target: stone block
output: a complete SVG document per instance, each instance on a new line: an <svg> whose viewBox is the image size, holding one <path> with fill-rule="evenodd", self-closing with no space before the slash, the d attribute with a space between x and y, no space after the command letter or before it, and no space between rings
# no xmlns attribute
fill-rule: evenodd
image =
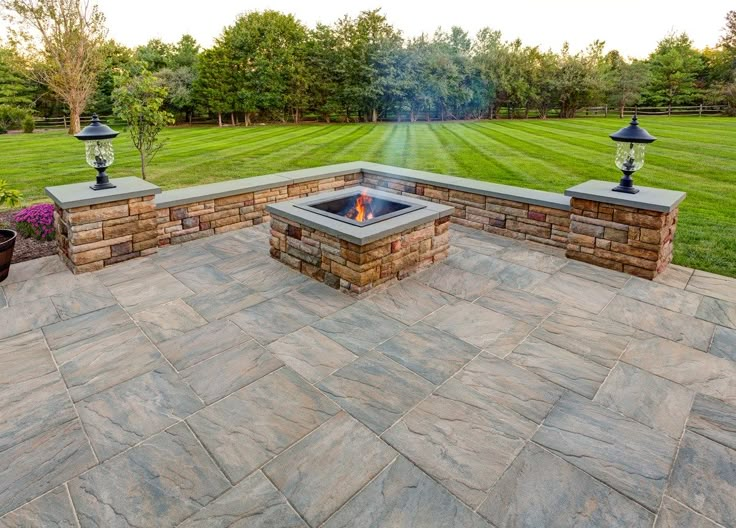
<svg viewBox="0 0 736 528"><path fill-rule="evenodd" d="M127 241L129 242L124 242L110 246L111 254L112 257L116 257L122 255L130 253L133 251L133 245L131 241Z"/></svg>
<svg viewBox="0 0 736 528"><path fill-rule="evenodd" d="M102 221L129 216L129 208L127 202L123 204L96 209L92 209L75 213L69 213L69 221L73 224L82 224Z"/></svg>
<svg viewBox="0 0 736 528"><path fill-rule="evenodd" d="M606 227L604 233L603 237L608 240L621 243L626 243L628 240L628 230L622 230Z"/></svg>
<svg viewBox="0 0 736 528"><path fill-rule="evenodd" d="M111 257L111 251L110 246L106 246L82 252L73 253L70 255L70 259L73 264L77 266L103 260Z"/></svg>

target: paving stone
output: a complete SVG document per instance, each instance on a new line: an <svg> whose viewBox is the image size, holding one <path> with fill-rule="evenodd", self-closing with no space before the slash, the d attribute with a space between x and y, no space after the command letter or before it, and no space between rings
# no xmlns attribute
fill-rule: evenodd
<svg viewBox="0 0 736 528"><path fill-rule="evenodd" d="M207 239L207 242L203 244L205 249L209 252L221 259L226 259L242 255L247 255L263 249L259 244L254 242L255 238L246 239L233 236L227 236L223 237L214 237L214 239Z"/></svg>
<svg viewBox="0 0 736 528"><path fill-rule="evenodd" d="M67 270L62 272L31 278L23 282L19 282L3 285L8 305L12 307L17 305L31 302L61 294L65 294L74 290L83 285L90 283L90 277L85 278L78 276L71 275Z"/></svg>
<svg viewBox="0 0 736 528"><path fill-rule="evenodd" d="M312 384L317 383L340 368L354 361L358 357L342 346L311 327L304 327L275 341L266 347L272 354L281 360Z"/></svg>
<svg viewBox="0 0 736 528"><path fill-rule="evenodd" d="M703 271L695 270L687 285L686 290L727 301L736 303L736 279L710 273Z"/></svg>
<svg viewBox="0 0 736 528"><path fill-rule="evenodd" d="M47 374L55 372L56 368L45 342L43 334L40 330L36 330L0 340L0 390L4 389L13 384L26 382Z"/></svg>
<svg viewBox="0 0 736 528"><path fill-rule="evenodd" d="M82 315L115 305L117 302L107 288L100 283L95 279L94 283L90 282L63 294L51 296L50 298L61 318L62 319L68 319Z"/></svg>
<svg viewBox="0 0 736 528"><path fill-rule="evenodd" d="M73 276L58 256L54 255L52 256L44 257L23 262L15 263L10 268L8 276L3 282L3 286L18 283L48 275L61 272L66 272L69 277Z"/></svg>
<svg viewBox="0 0 736 528"><path fill-rule="evenodd" d="M312 313L301 310L287 299L278 297L260 303L240 311L230 316L230 320L236 324L244 331L263 345L270 343L305 326L318 321L319 317Z"/></svg>
<svg viewBox="0 0 736 528"><path fill-rule="evenodd" d="M473 236L477 233L462 232L464 233L453 233L451 228L451 246L486 255L493 256L501 252L505 248L509 245L500 245L498 239L492 239L483 237Z"/></svg>
<svg viewBox="0 0 736 528"><path fill-rule="evenodd" d="M460 339L420 322L380 345L376 350L391 358L438 386L454 374L468 362L480 353L479 349Z"/></svg>
<svg viewBox="0 0 736 528"><path fill-rule="evenodd" d="M133 279L109 286L111 292L125 309L131 313L139 312L155 306L181 298L193 295L192 291L172 276L165 272L154 274Z"/></svg>
<svg viewBox="0 0 736 528"><path fill-rule="evenodd" d="M530 250L519 245L515 245L508 248L499 255L501 259L539 271L547 273L555 273L569 262L564 258L537 251Z"/></svg>
<svg viewBox="0 0 736 528"><path fill-rule="evenodd" d="M622 296L618 296L606 307L602 314L613 320L670 340L704 351L708 350L714 332L715 326L711 323Z"/></svg>
<svg viewBox="0 0 736 528"><path fill-rule="evenodd" d="M307 528L307 526L268 479L260 471L255 473L202 509L179 526L181 528Z"/></svg>
<svg viewBox="0 0 736 528"><path fill-rule="evenodd" d="M656 282L678 288L685 289L694 271L693 269L677 265L669 264L665 270L652 280Z"/></svg>
<svg viewBox="0 0 736 528"><path fill-rule="evenodd" d="M128 314L117 305L99 310L47 326L43 327L43 333L51 350L60 350L75 344L82 345L90 341L136 327ZM57 360L61 363L65 362L66 358L57 354Z"/></svg>
<svg viewBox="0 0 736 528"><path fill-rule="evenodd" d="M491 528L485 521L403 457L400 456L372 482L324 524L324 528L351 528L357 526L417 528Z"/></svg>
<svg viewBox="0 0 736 528"><path fill-rule="evenodd" d="M468 363L465 367L455 378L459 381L493 401L508 408L537 423L541 423L553 406L564 392L562 388L541 378L529 371L518 367L506 361L490 355L483 354Z"/></svg>
<svg viewBox="0 0 736 528"><path fill-rule="evenodd" d="M491 490L489 497L477 511L499 528L546 527L619 527L623 528L652 526L654 515L638 504L598 481L579 469L532 443L528 443L507 471Z"/></svg>
<svg viewBox="0 0 736 528"><path fill-rule="evenodd" d="M15 307L0 310L0 339L2 339L42 327L56 322L60 320L58 313L49 299L41 299L28 303L24 303Z"/></svg>
<svg viewBox="0 0 736 528"><path fill-rule="evenodd" d="M137 258L126 261L104 268L100 271L94 272L94 276L104 285L108 287L135 279L156 275L160 276L166 271L151 259L147 258Z"/></svg>
<svg viewBox="0 0 736 528"><path fill-rule="evenodd" d="M725 403L721 401L701 394L697 394L693 403L690 417L687 423L687 428L705 437L722 444L732 449L736 449L736 407Z"/></svg>
<svg viewBox="0 0 736 528"><path fill-rule="evenodd" d="M302 285L311 279L272 259L260 262L257 261L253 266L245 270L231 274L235 279L240 281L246 286L270 298L276 297L288 292Z"/></svg>
<svg viewBox="0 0 736 528"><path fill-rule="evenodd" d="M265 466L263 471L311 526L319 525L376 476L397 454L368 429L341 411L306 438Z"/></svg>
<svg viewBox="0 0 736 528"><path fill-rule="evenodd" d="M566 394L557 403L532 439L536 442L587 473L654 512L658 508L675 454L677 443L665 435L578 396Z"/></svg>
<svg viewBox="0 0 736 528"><path fill-rule="evenodd" d="M222 260L208 251L206 247L194 244L196 245L185 245L164 251L160 251L153 259L156 263L170 273L175 274L187 270L209 264L218 263Z"/></svg>
<svg viewBox="0 0 736 528"><path fill-rule="evenodd" d="M615 288L623 288L632 277L627 274L578 261L569 261L560 271L567 274L577 276L581 278L600 283Z"/></svg>
<svg viewBox="0 0 736 528"><path fill-rule="evenodd" d="M0 309L7 307L7 301L2 287L0 287Z"/></svg>
<svg viewBox="0 0 736 528"><path fill-rule="evenodd" d="M117 385L107 390L91 396L77 403L77 410L95 452L100 460L105 460L137 444L192 414L203 407L201 402L190 388L180 380L174 371L166 365Z"/></svg>
<svg viewBox="0 0 736 528"><path fill-rule="evenodd" d="M488 490L508 467L537 427L535 423L498 404L455 380L449 380L438 391L421 403L382 436L386 441L472 508L477 507L485 497Z"/></svg>
<svg viewBox="0 0 736 528"><path fill-rule="evenodd" d="M704 297L697 310L697 317L731 329L736 329L736 303L721 300L709 297Z"/></svg>
<svg viewBox="0 0 736 528"><path fill-rule="evenodd" d="M736 362L736 330L729 329L718 326L716 327L709 351L713 355Z"/></svg>
<svg viewBox="0 0 736 528"><path fill-rule="evenodd" d="M568 350L609 368L613 366L623 352L635 332L634 328L612 321L605 317L593 315L583 310L577 310L572 308L562 307L550 316L537 328L532 332L532 336Z"/></svg>
<svg viewBox="0 0 736 528"><path fill-rule="evenodd" d="M235 284L234 279L217 268L213 265L209 264L194 268L175 274L174 277L187 287L196 293L206 292L229 284Z"/></svg>
<svg viewBox="0 0 736 528"><path fill-rule="evenodd" d="M158 348L177 370L182 370L242 343L253 340L236 325L230 321L220 320L205 325L173 338L157 344Z"/></svg>
<svg viewBox="0 0 736 528"><path fill-rule="evenodd" d="M669 495L696 511L726 526L733 526L736 522L736 460L736 451L687 430L683 437L670 479Z"/></svg>
<svg viewBox="0 0 736 528"><path fill-rule="evenodd" d="M477 299L474 303L527 323L536 326L556 308L556 302L524 291L503 286L498 286Z"/></svg>
<svg viewBox="0 0 736 528"><path fill-rule="evenodd" d="M477 347L486 349L502 357L525 338L533 328L532 326L481 306L463 302L452 306L447 306L437 311L425 319L425 323L451 334Z"/></svg>
<svg viewBox="0 0 736 528"><path fill-rule="evenodd" d="M74 528L78 526L66 487L62 485L39 498L0 518L0 528L38 527L43 528Z"/></svg>
<svg viewBox="0 0 736 528"><path fill-rule="evenodd" d="M621 291L621 295L686 315L694 316L696 313L703 297L698 294L636 277L632 277L625 287Z"/></svg>
<svg viewBox="0 0 736 528"><path fill-rule="evenodd" d="M716 524L705 517L684 506L666 495L665 495L662 506L658 514L656 523L654 528L717 528Z"/></svg>
<svg viewBox="0 0 736 528"><path fill-rule="evenodd" d="M266 376L189 418L188 422L195 433L232 482L238 482L312 431L339 411L339 407L289 369L281 369Z"/></svg>
<svg viewBox="0 0 736 528"><path fill-rule="evenodd" d="M380 354L368 353L324 379L318 386L321 390L357 419L377 434L381 434L404 414L432 392L434 385Z"/></svg>
<svg viewBox="0 0 736 528"><path fill-rule="evenodd" d="M0 452L0 516L19 507L34 498L52 489L95 465L96 462L88 441L83 432L79 420L75 419L48 429L44 432Z"/></svg>
<svg viewBox="0 0 736 528"><path fill-rule="evenodd" d="M159 367L164 361L157 349L139 329L134 328L102 338L83 346L77 346L76 350L66 349L60 354L54 353L61 372L73 401L78 401Z"/></svg>
<svg viewBox="0 0 736 528"><path fill-rule="evenodd" d="M238 273L243 272L270 262L273 263L268 251L268 242L265 243L262 251L252 251L245 255L239 255L225 259L214 265L221 271L231 276Z"/></svg>
<svg viewBox="0 0 736 528"><path fill-rule="evenodd" d="M368 298L365 303L374 307L380 312L408 325L414 324L441 307L457 301L455 297L430 287L411 279L406 279L392 285L386 289Z"/></svg>
<svg viewBox="0 0 736 528"><path fill-rule="evenodd" d="M508 361L525 368L552 382L588 398L592 399L609 373L609 369L599 364L559 347L538 339L531 337L522 343L507 357Z"/></svg>
<svg viewBox="0 0 736 528"><path fill-rule="evenodd" d="M471 301L476 299L488 289L493 287L498 283L494 280L440 263L432 266L428 269L420 273L415 276L416 280L426 285L459 298Z"/></svg>
<svg viewBox="0 0 736 528"><path fill-rule="evenodd" d="M652 428L663 432L674 439L679 440L689 413L693 395L691 391L673 382L622 362L616 365L596 395L594 401Z"/></svg>
<svg viewBox="0 0 736 528"><path fill-rule="evenodd" d="M724 401L733 405L736 404L736 362L720 358L668 340L653 336L634 339L622 357L623 361L685 386L692 390Z"/></svg>
<svg viewBox="0 0 736 528"><path fill-rule="evenodd" d="M156 526L174 526L201 509L227 490L228 482L184 423L180 423L123 454L69 482L69 490L82 526L130 527L150 525L152 519L156 520Z"/></svg>
<svg viewBox="0 0 736 528"><path fill-rule="evenodd" d="M134 314L133 318L152 342L156 343L180 336L192 329L205 325L207 321L203 318L186 303L182 299L177 300Z"/></svg>
<svg viewBox="0 0 736 528"><path fill-rule="evenodd" d="M328 337L339 343L355 354L362 355L402 331L407 326L392 318L384 315L372 307L362 302L358 302L331 315L313 324L313 327Z"/></svg>
<svg viewBox="0 0 736 528"><path fill-rule="evenodd" d="M596 314L601 312L615 296L617 290L602 284L564 273L556 273L547 280L537 285L532 291L537 295Z"/></svg>
<svg viewBox="0 0 736 528"><path fill-rule="evenodd" d="M494 278L504 269L511 264L496 257L483 254L468 250L462 250L446 258L444 263L452 267L487 277Z"/></svg>
<svg viewBox="0 0 736 528"><path fill-rule="evenodd" d="M355 299L322 283L315 281L309 281L304 285L285 294L285 297L291 300L296 304L305 309L321 317L326 317L331 314L354 303Z"/></svg>
<svg viewBox="0 0 736 528"><path fill-rule="evenodd" d="M246 308L253 306L266 300L265 296L239 283L231 283L217 288L205 291L193 296L186 298L185 301L197 311L202 316L210 322L226 317Z"/></svg>
<svg viewBox="0 0 736 528"><path fill-rule="evenodd" d="M180 372L182 377L207 404L211 403L247 385L284 365L282 362L253 340L237 345L204 361L198 363Z"/></svg>
<svg viewBox="0 0 736 528"><path fill-rule="evenodd" d="M537 285L545 281L551 277L550 274L530 269L523 266L509 263L509 265L499 272L495 278L499 283L508 287L531 292L535 289Z"/></svg>

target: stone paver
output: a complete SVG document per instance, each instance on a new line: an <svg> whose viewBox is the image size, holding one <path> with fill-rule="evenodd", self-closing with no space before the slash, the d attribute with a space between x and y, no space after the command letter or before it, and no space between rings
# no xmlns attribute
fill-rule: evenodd
<svg viewBox="0 0 736 528"><path fill-rule="evenodd" d="M491 528L488 524L420 470L403 457L398 457L388 468L325 523L324 528L351 528L357 526L420 528Z"/></svg>
<svg viewBox="0 0 736 528"><path fill-rule="evenodd" d="M668 494L694 510L726 526L733 526L736 522L736 478L736 451L692 432L686 431L681 443L670 481Z"/></svg>
<svg viewBox="0 0 736 528"><path fill-rule="evenodd" d="M681 436L688 416L693 395L691 391L673 382L622 362L616 365L595 396L594 401L650 427L661 431L676 440Z"/></svg>
<svg viewBox="0 0 736 528"><path fill-rule="evenodd" d="M477 511L499 528L546 527L618 527L622 528L647 527L652 525L654 515L638 504L610 488L579 469L536 445L529 443L493 488L488 498Z"/></svg>
<svg viewBox="0 0 736 528"><path fill-rule="evenodd" d="M325 393L349 413L378 434L382 433L410 409L430 394L435 387L431 383L380 354L368 353L324 379L318 386Z"/></svg>
<svg viewBox="0 0 736 528"><path fill-rule="evenodd" d="M127 261L90 274L73 276L56 257L16 264L0 289L0 526L160 526L213 527L468 526L652 526L709 528L734 525L736 429L736 280L674 266L652 283L562 257L561 251L452 225L450 258L419 274L379 288L359 300L299 274L268 256L269 228L265 225L161 249L156 256Z"/></svg>
<svg viewBox="0 0 736 528"><path fill-rule="evenodd" d="M676 441L639 423L608 410L581 397L564 395L558 402L533 438L534 441L577 467L654 512L659 506L676 450Z"/></svg>
<svg viewBox="0 0 736 528"><path fill-rule="evenodd" d="M310 525L317 526L323 522L372 479L396 457L394 450L381 441L368 429L345 413L341 412L325 423L313 433L264 467L264 472Z"/></svg>
<svg viewBox="0 0 736 528"><path fill-rule="evenodd" d="M390 429L383 438L398 451L443 485L464 502L474 509L481 503L489 489L503 473L537 428L536 424L454 380L450 380Z"/></svg>
<svg viewBox="0 0 736 528"><path fill-rule="evenodd" d="M270 374L189 418L188 422L194 432L232 482L238 482L323 423L339 411L339 407L293 372L286 368Z"/></svg>

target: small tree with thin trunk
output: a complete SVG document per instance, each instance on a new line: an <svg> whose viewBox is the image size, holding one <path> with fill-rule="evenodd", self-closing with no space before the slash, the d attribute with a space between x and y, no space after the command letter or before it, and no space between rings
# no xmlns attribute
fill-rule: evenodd
<svg viewBox="0 0 736 528"><path fill-rule="evenodd" d="M146 180L146 168L159 150L163 147L165 142L159 139L160 132L167 126L174 123L173 116L162 108L167 95L167 91L156 77L146 70L142 70L140 74L134 76L124 73L117 77L115 83L116 87L112 95L114 103L113 110L117 117L127 122L127 128L134 146L139 151L142 179Z"/></svg>
<svg viewBox="0 0 736 528"><path fill-rule="evenodd" d="M92 5L86 0L0 0L4 17L10 24L9 31L11 42L23 48L29 60L38 63L36 67L28 69L30 75L38 82L43 85L68 106L70 114L69 134L77 134L80 130L80 116L97 86L97 76L102 66L100 49L106 38L105 18L96 5Z"/></svg>

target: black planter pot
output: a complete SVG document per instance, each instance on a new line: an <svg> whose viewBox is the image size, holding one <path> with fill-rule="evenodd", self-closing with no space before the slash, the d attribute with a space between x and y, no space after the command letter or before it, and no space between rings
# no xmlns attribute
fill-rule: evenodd
<svg viewBox="0 0 736 528"><path fill-rule="evenodd" d="M0 229L0 282L4 281L8 275L11 262L17 234L15 231L4 229Z"/></svg>

